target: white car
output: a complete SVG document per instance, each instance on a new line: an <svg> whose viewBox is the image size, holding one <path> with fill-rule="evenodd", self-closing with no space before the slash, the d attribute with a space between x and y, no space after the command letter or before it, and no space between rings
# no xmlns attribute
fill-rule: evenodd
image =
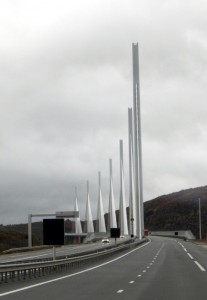
<svg viewBox="0 0 207 300"><path fill-rule="evenodd" d="M102 241L103 244L109 243L109 239L107 238L103 238Z"/></svg>

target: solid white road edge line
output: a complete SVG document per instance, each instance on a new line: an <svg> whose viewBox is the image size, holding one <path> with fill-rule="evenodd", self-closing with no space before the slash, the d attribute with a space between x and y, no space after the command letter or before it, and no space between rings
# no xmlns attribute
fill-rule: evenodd
<svg viewBox="0 0 207 300"><path fill-rule="evenodd" d="M29 289L37 287L43 285L47 284L61 280L74 276L90 271L108 264L118 260L146 246L151 242L150 238L149 240L146 244L142 245L141 246L130 251L125 254L118 257L114 259L104 263L91 268L71 274L65 276L59 277L55 279L50 280L36 284L14 290L8 292L2 293L1 292L0 297L11 294L15 293Z"/></svg>

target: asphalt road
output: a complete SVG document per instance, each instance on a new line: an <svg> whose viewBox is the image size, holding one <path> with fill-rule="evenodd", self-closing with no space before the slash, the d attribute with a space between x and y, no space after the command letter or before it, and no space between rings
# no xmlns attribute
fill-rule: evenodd
<svg viewBox="0 0 207 300"><path fill-rule="evenodd" d="M23 252L15 253L0 255L0 265L3 264L8 263L24 262L44 260L48 259L53 257L53 251L51 247L50 249L46 249L29 251ZM108 244L104 244L103 245L101 241L94 243L85 244L73 245L68 245L60 247L56 247L56 259L60 258L61 257L68 256L76 254L84 253L84 252L102 249L108 246L114 245L115 244L115 240L114 239L110 239L110 243ZM127 237L123 239L121 238L116 241L117 244L120 244L130 239L130 238Z"/></svg>
<svg viewBox="0 0 207 300"><path fill-rule="evenodd" d="M3 299L14 300L41 300L45 299L52 300L97 300L110 300L114 299L141 300L201 300L206 298L207 284L207 248L187 242L168 238L152 237L150 242L117 257L95 267L76 273L64 276L60 274L55 278L42 278L38 281L34 280L27 282L23 282L0 285L0 296Z"/></svg>

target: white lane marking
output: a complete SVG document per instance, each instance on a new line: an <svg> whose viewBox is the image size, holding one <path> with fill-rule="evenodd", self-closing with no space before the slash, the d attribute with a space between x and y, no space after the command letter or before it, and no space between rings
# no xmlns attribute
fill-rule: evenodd
<svg viewBox="0 0 207 300"><path fill-rule="evenodd" d="M137 277L141 277L143 276L139 274L138 276L137 274Z"/></svg>
<svg viewBox="0 0 207 300"><path fill-rule="evenodd" d="M131 281L128 283L132 284L136 281Z"/></svg>
<svg viewBox="0 0 207 300"><path fill-rule="evenodd" d="M121 293L125 290L118 290L117 293Z"/></svg>
<svg viewBox="0 0 207 300"><path fill-rule="evenodd" d="M146 272L146 270L143 270L143 272Z"/></svg>
<svg viewBox="0 0 207 300"><path fill-rule="evenodd" d="M194 259L192 255L189 253L186 254L192 259Z"/></svg>
<svg viewBox="0 0 207 300"><path fill-rule="evenodd" d="M150 238L149 240L146 244L142 245L139 247L132 250L127 253L120 256L116 258L102 264L98 265L94 267L89 268L85 270L81 271L71 274L65 276L59 277L55 279L50 280L36 284L32 285L22 288L18 289L3 293L0 294L0 297L11 294L23 291L29 289L44 285L58 281L71 277L87 272L93 270L111 263L120 259L146 246L151 242Z"/></svg>
<svg viewBox="0 0 207 300"><path fill-rule="evenodd" d="M205 268L204 268L200 265L201 264L196 261L193 262L198 266L201 271L206 271ZM192 255L191 254L187 252L186 248L180 243L180 244L183 248L184 251L188 253L186 254L193 260L194 259Z"/></svg>
<svg viewBox="0 0 207 300"><path fill-rule="evenodd" d="M207 271L196 261L194 261L196 265L200 268L201 271Z"/></svg>

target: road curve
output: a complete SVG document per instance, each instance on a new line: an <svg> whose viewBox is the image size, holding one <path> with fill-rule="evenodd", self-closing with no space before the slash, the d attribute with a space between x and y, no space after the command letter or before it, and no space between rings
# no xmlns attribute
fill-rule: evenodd
<svg viewBox="0 0 207 300"><path fill-rule="evenodd" d="M1 299L16 300L24 300L28 299L33 300L41 300L45 299L52 300L78 300L96 300L111 300L115 299L140 300L195 300L206 299L207 267L207 249L203 247L179 240L167 238L156 237L152 237L150 242L117 257L87 270L64 276L60 274L55 277L51 278L46 277L39 279L26 282L18 282L0 285L0 295Z"/></svg>

